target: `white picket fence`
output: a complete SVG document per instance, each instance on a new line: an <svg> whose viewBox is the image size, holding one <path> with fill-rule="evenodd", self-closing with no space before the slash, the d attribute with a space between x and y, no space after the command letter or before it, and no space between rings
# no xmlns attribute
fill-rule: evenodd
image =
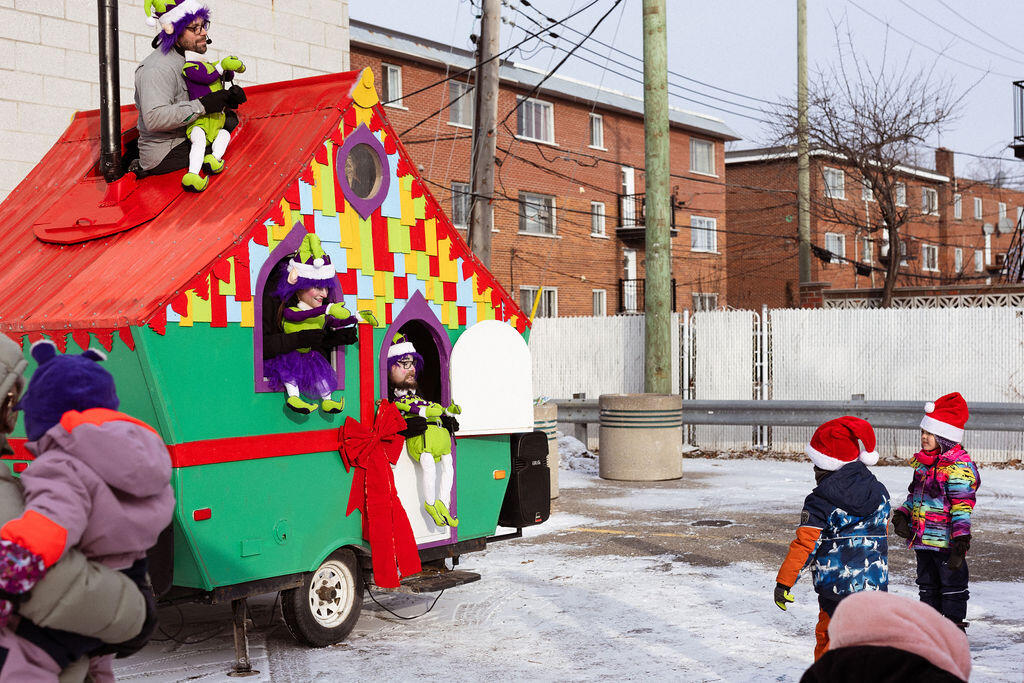
<svg viewBox="0 0 1024 683"><path fill-rule="evenodd" d="M867 400L919 400L923 404L953 390L961 392L969 402L1024 402L1024 309L995 307L944 309L787 309L704 312L677 318L681 353L673 372L674 383L688 399L736 399L843 400L860 393ZM643 316L616 317L536 319L530 336L535 394L564 399L581 392L593 400L603 393L633 393L643 391ZM802 451L813 430L808 428L697 427L688 430L688 440L707 450L745 450L757 446L791 452ZM1024 433L970 433L964 444L979 462L1024 458ZM880 453L906 458L918 449L919 437L917 431L884 429L878 431Z"/></svg>

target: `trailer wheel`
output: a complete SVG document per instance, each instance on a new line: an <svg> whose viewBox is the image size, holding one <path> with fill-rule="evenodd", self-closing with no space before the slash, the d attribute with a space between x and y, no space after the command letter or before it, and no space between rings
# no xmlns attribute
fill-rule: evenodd
<svg viewBox="0 0 1024 683"><path fill-rule="evenodd" d="M281 592L282 612L289 631L296 640L315 647L321 647L337 643L345 639L354 627L361 613L363 598L363 587L360 569L356 558L350 550L342 549L334 552L314 571L306 574L301 586Z"/></svg>

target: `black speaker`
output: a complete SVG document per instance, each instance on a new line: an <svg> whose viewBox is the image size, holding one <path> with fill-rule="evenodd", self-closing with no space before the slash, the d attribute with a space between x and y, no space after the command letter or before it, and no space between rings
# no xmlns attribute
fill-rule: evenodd
<svg viewBox="0 0 1024 683"><path fill-rule="evenodd" d="M548 519L550 512L550 475L547 462L548 442L546 434L541 431L534 431L529 433L513 434L511 438L511 464L510 479L499 515L500 526L520 528L541 523Z"/></svg>

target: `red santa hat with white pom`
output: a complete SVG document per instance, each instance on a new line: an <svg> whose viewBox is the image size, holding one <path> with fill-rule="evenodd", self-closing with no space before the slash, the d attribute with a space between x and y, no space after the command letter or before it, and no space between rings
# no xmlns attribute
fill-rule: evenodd
<svg viewBox="0 0 1024 683"><path fill-rule="evenodd" d="M964 433L964 426L969 417L969 411L965 400L958 392L953 392L925 405L925 414L920 424L921 428L930 433L958 443L962 441Z"/></svg>
<svg viewBox="0 0 1024 683"><path fill-rule="evenodd" d="M852 416L844 416L824 423L817 428L805 450L814 465L822 469L833 471L858 459L866 465L874 465L880 459L876 449L876 438L872 426L865 420Z"/></svg>

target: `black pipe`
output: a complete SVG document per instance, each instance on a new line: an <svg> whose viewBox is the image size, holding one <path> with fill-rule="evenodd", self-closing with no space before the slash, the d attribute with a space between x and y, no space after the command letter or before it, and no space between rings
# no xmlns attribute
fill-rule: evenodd
<svg viewBox="0 0 1024 683"><path fill-rule="evenodd" d="M117 0L98 0L99 61L101 129L101 152L99 170L109 184L124 176L121 160L121 148L120 90Z"/></svg>

